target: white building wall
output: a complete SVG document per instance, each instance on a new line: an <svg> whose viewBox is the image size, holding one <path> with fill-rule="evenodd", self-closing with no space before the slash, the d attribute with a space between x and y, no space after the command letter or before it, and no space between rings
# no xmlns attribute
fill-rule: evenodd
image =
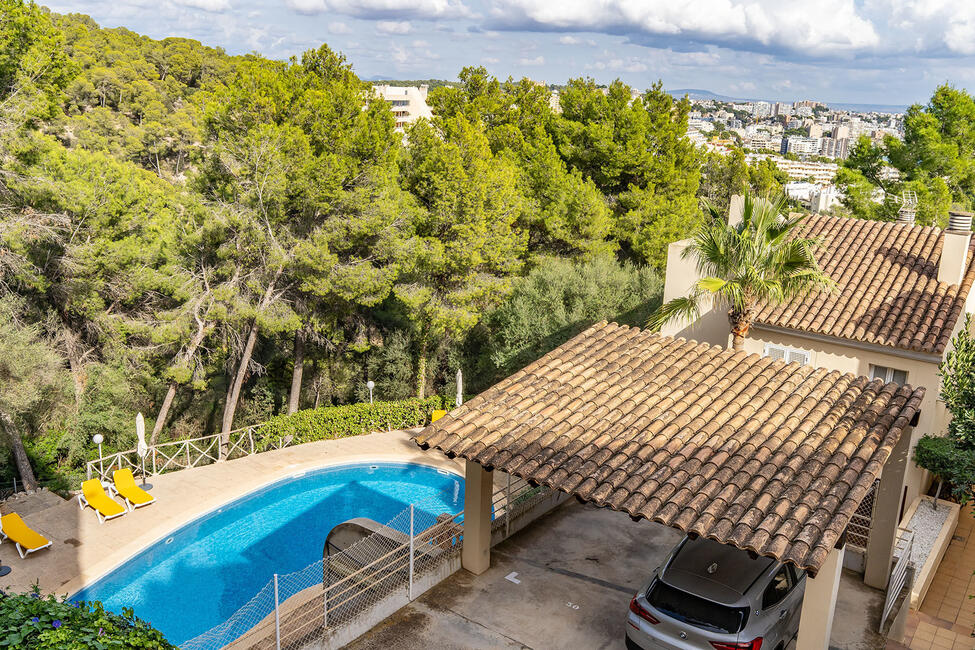
<svg viewBox="0 0 975 650"><path fill-rule="evenodd" d="M391 104L391 109L396 121L395 127L397 131L402 131L409 125L421 118L431 119L433 115L426 101L428 92L428 86L424 85L417 87L405 87L385 85L378 85L373 87L377 94Z"/></svg>

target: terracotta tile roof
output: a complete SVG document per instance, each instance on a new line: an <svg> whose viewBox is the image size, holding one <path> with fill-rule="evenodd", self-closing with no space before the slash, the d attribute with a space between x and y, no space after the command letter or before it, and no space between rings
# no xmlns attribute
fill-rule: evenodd
<svg viewBox="0 0 975 650"><path fill-rule="evenodd" d="M601 322L432 424L414 437L417 443L569 493L594 503L789 562L815 573L844 530L901 435L917 412L924 390L779 361Z"/></svg>
<svg viewBox="0 0 975 650"><path fill-rule="evenodd" d="M970 248L968 266L961 285L948 285L937 281L944 231L934 228L840 217L813 215L806 219L806 235L821 238L823 246L815 253L821 267L837 284L835 292L817 292L776 307L767 305L759 309L755 322L925 353L941 354L949 341L956 321L963 312L964 304L975 277L975 266Z"/></svg>

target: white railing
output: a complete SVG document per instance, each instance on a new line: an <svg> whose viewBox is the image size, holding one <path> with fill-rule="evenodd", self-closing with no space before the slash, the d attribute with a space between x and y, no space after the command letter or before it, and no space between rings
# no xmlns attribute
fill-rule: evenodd
<svg viewBox="0 0 975 650"><path fill-rule="evenodd" d="M463 513L434 515L441 501L433 500L436 505L427 503L413 504L384 525L381 530L292 574L275 576L249 601L223 623L180 645L185 650L214 650L227 647L242 650L252 648L299 647L305 644L333 639L335 634L384 608L389 611L415 599L459 566L459 558L463 542ZM521 479L499 477L499 485L493 495L493 529L502 539L515 530L511 524L522 525L536 514L522 518L552 492L546 488L533 487Z"/></svg>
<svg viewBox="0 0 975 650"><path fill-rule="evenodd" d="M136 475L155 475L215 463L219 458L221 434L217 433L199 437L162 443L149 447L145 459L141 458L136 449L115 452L86 462L86 478L96 477L107 481L114 470L128 468ZM286 447L291 444L291 437L260 441L255 434L264 424L258 424L231 431L226 460L252 455L259 452Z"/></svg>
<svg viewBox="0 0 975 650"><path fill-rule="evenodd" d="M911 559L913 548L914 532L909 530L898 528L898 538L895 544L895 556L896 560L888 582L886 597L880 621L879 631L882 633L885 625L900 594L907 582L912 563Z"/></svg>

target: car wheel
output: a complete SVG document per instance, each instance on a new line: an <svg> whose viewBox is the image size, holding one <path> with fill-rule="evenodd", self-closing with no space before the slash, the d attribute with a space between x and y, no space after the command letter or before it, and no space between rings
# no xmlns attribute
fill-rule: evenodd
<svg viewBox="0 0 975 650"><path fill-rule="evenodd" d="M625 637L625 645L627 650L642 650L644 649L640 646L627 635Z"/></svg>

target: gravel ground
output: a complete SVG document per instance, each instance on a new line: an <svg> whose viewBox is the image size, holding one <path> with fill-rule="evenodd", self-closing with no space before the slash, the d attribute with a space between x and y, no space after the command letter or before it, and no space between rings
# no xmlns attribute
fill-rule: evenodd
<svg viewBox="0 0 975 650"><path fill-rule="evenodd" d="M908 527L914 532L914 539L912 553L912 560L916 568L920 569L931 550L944 522L948 518L949 510L945 503L935 511L930 502L924 499L919 503Z"/></svg>

